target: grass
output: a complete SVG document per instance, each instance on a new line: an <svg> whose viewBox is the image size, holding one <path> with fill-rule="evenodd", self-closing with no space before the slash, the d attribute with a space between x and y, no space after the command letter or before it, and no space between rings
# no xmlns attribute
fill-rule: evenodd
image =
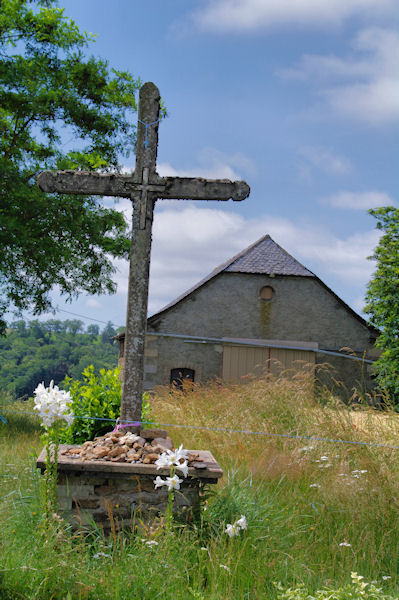
<svg viewBox="0 0 399 600"><path fill-rule="evenodd" d="M148 545L130 531L106 538L98 531L75 534L57 519L45 533L42 529L40 499L41 477L34 467L34 456L41 450L40 431L35 417L5 414L7 419L7 425L0 425L0 527L0 599L83 600L156 599L244 599L307 598L298 591L288 597L277 591L273 582L280 581L284 590L304 584L312 595L325 586L337 589L348 584L354 571L377 583L390 597L399 598L399 510L399 451L387 448L253 435L233 434L200 429L168 428L176 444L183 443L186 448L209 449L224 469L225 475L206 500L201 523L167 533L161 529L148 532L144 539L158 541L157 545ZM293 378L250 380L244 385L213 385L196 388L191 394L170 393L167 389L159 389L151 402L158 422L256 431L390 445L398 445L399 417L392 413L380 413L361 406L356 412L340 405L326 394L322 404L314 402L310 377L303 373ZM247 517L249 530L230 540L224 532L226 523L231 523L243 514ZM12 404L13 408L22 412L30 407ZM348 591L341 596L329 594L331 598L350 598Z"/></svg>

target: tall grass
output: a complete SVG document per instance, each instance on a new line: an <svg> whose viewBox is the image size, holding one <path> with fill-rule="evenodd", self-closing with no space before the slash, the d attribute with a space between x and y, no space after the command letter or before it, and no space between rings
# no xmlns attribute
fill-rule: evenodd
<svg viewBox="0 0 399 600"><path fill-rule="evenodd" d="M34 467L34 455L40 448L39 426L36 419L7 414L7 426L1 425L0 508L0 598L5 600L21 598L47 600L159 598L172 599L204 598L208 599L277 598L277 591L273 582L280 581L285 589L304 583L312 591L327 585L338 587L348 582L353 570L378 583L398 598L399 451L386 448L301 440L294 438L236 434L198 429L168 428L176 444L183 443L186 448L209 449L224 469L224 478L206 496L200 523L165 534L161 528L136 535L132 532L119 532L106 539L98 530L76 533L55 517L54 526L44 533L41 527L40 493L41 477ZM354 413L326 395L322 405L314 400L311 376L303 373L294 377L249 381L244 385L211 385L197 388L187 395L159 388L151 401L158 422L305 436L397 445L399 423L394 413L377 413L365 407ZM231 539L223 532L227 523L231 523L244 513L248 519L248 530ZM151 546L145 543L150 540L159 542Z"/></svg>

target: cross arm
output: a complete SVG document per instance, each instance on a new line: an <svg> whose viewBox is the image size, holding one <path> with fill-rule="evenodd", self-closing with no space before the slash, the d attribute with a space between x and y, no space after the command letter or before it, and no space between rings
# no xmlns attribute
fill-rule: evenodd
<svg viewBox="0 0 399 600"><path fill-rule="evenodd" d="M250 188L245 181L232 181L225 179L219 179L211 180L200 178L168 177L161 178L165 186L165 190L158 194L158 197L164 199L179 199L202 200L229 200L230 198L234 201L242 201L250 194Z"/></svg>
<svg viewBox="0 0 399 600"><path fill-rule="evenodd" d="M101 174L93 172L83 172L67 170L65 171L43 171L37 178L37 182L41 190L48 193L66 193L88 195L130 197L132 180L131 176L116 174Z"/></svg>

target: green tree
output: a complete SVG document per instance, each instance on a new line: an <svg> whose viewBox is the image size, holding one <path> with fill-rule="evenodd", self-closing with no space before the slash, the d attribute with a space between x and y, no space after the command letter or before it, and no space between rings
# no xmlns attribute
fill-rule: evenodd
<svg viewBox="0 0 399 600"><path fill-rule="evenodd" d="M368 212L377 219L377 228L384 232L374 253L370 258L377 261L377 269L368 285L365 312L369 314L371 323L381 331L376 343L377 347L383 351L375 365L378 384L388 395L390 402L394 405L399 406L399 209L392 207L385 207L371 210Z"/></svg>
<svg viewBox="0 0 399 600"><path fill-rule="evenodd" d="M44 194L35 184L35 176L44 169L118 170L120 158L127 155L134 146L135 131L131 116L137 111L135 96L141 82L129 73L110 69L107 62L94 57L86 58L84 51L94 36L79 30L73 21L65 17L63 9L57 7L54 0L0 0L0 325L4 334L4 311L11 308L19 309L33 308L35 315L51 307L49 293L54 284L69 300L83 291L91 294L112 293L116 289L111 277L114 270L110 258L127 256L129 245L126 222L120 211L102 206L96 198L70 195ZM70 138L74 141L74 148L66 151Z"/></svg>

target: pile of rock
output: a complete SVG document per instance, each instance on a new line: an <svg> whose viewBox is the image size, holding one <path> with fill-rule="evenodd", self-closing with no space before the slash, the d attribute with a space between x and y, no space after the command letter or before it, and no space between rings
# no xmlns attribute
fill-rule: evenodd
<svg viewBox="0 0 399 600"><path fill-rule="evenodd" d="M139 436L131 432L126 432L119 430L108 433L103 436L94 438L94 441L87 441L80 447L72 447L62 451L62 454L81 460L102 460L121 463L119 462L150 464L154 464L161 454L169 450L174 450L174 446L172 441L165 430L157 429L147 429L141 431ZM188 465L198 468L202 467L198 453L188 453Z"/></svg>

